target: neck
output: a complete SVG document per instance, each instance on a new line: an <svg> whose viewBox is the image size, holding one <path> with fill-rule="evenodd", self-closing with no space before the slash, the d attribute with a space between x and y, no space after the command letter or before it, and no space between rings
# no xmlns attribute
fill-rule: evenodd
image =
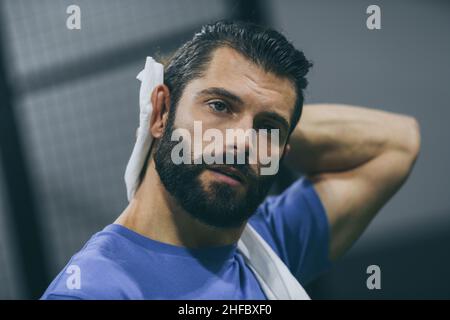
<svg viewBox="0 0 450 320"><path fill-rule="evenodd" d="M197 248L229 245L237 242L242 234L245 224L237 228L229 229L221 229L209 226L195 219L178 205L176 201L167 191L163 185L157 173L153 159L149 159L149 164L144 178L133 199L115 222L151 239L169 244L191 248Z"/></svg>

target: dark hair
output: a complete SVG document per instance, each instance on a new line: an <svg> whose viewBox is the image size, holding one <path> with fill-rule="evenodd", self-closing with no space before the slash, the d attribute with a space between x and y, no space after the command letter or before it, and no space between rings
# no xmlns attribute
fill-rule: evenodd
<svg viewBox="0 0 450 320"><path fill-rule="evenodd" d="M194 35L193 39L187 42L175 52L168 62L164 74L165 83L171 92L172 108L169 117L169 121L175 117L175 109L185 87L191 80L201 77L211 61L213 50L226 46L231 47L267 71L281 77L285 77L292 81L296 89L296 102L294 111L292 115L290 133L294 129L301 116L304 98L303 91L308 83L305 77L312 64L305 57L302 51L297 50L284 36L275 30L251 23L231 21L220 21L210 24L204 25L199 32Z"/></svg>

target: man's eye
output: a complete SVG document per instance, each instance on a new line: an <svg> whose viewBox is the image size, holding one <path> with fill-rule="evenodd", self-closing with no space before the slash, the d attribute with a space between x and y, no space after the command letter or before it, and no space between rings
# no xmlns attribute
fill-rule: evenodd
<svg viewBox="0 0 450 320"><path fill-rule="evenodd" d="M266 124L262 124L261 127L260 125L258 129L267 129L269 133L271 131L269 130L276 129L280 129L275 125L273 125L269 123L264 123Z"/></svg>
<svg viewBox="0 0 450 320"><path fill-rule="evenodd" d="M275 129L279 129L275 126L270 124L268 124L264 126L266 129L270 130Z"/></svg>
<svg viewBox="0 0 450 320"><path fill-rule="evenodd" d="M228 112L229 110L228 106L224 103L219 101L213 101L208 103L208 106L216 112Z"/></svg>

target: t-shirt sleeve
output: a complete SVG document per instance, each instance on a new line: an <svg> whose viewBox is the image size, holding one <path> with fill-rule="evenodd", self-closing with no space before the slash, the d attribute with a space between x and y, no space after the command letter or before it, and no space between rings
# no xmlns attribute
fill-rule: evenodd
<svg viewBox="0 0 450 320"><path fill-rule="evenodd" d="M268 243L279 256L302 285L306 285L330 267L331 263L329 259L329 226L325 210L312 182L306 177L301 177L281 194L277 196L270 196L261 204L249 222L255 229Z"/></svg>
<svg viewBox="0 0 450 320"><path fill-rule="evenodd" d="M42 297L41 296L41 300L83 300L83 298L75 295L71 295L55 294L49 294Z"/></svg>
<svg viewBox="0 0 450 320"><path fill-rule="evenodd" d="M106 300L127 299L125 288L131 290L132 286L128 274L124 273L118 259L113 260L106 250L97 246L95 240L91 240L88 248L85 248L73 256L69 262L52 282L41 297L40 300ZM77 267L77 277L78 286L74 288L68 285L75 279L75 273L68 272L69 267Z"/></svg>

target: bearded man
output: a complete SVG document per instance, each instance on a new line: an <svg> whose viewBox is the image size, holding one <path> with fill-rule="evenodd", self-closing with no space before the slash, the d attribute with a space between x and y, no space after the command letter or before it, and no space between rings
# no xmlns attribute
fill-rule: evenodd
<svg viewBox="0 0 450 320"><path fill-rule="evenodd" d="M137 167L139 174L128 183L129 204L115 221L93 236L70 261L44 293L42 299L263 299L303 297L300 289L322 273L353 244L376 214L403 184L412 170L420 149L420 135L417 122L413 117L362 107L327 104L303 105L307 74L312 64L278 31L248 23L229 21L220 21L202 27L201 31L176 51L164 68L164 81L142 96L152 109L138 134L153 139L144 160ZM277 129L278 144L266 143L271 154L279 155L280 162L303 175L279 195L266 196L278 174L261 175L262 163L205 163L188 154L189 163L174 163L172 150L180 142L172 137L178 128L194 134L194 122L201 122L203 130L215 129L224 134L227 129L254 130L259 133ZM239 142L223 140L223 155L244 153L246 159L254 146L247 140ZM282 295L281 281L288 288L292 283L300 294Z"/></svg>

